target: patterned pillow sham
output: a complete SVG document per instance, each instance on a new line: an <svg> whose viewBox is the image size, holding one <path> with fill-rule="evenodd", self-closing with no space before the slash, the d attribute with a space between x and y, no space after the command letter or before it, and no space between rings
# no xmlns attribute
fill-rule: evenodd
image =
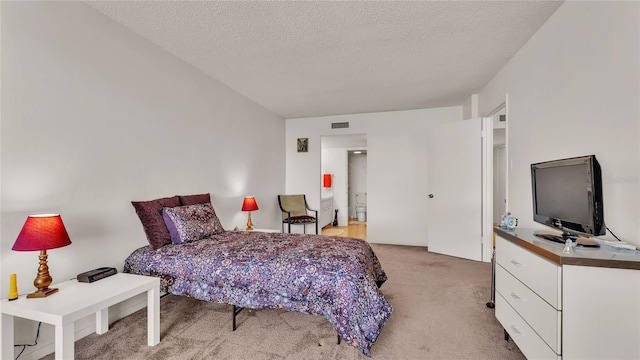
<svg viewBox="0 0 640 360"><path fill-rule="evenodd" d="M211 204L197 204L163 209L162 212L164 221L169 231L172 244L181 244L186 242L199 240L225 231L222 226Z"/></svg>

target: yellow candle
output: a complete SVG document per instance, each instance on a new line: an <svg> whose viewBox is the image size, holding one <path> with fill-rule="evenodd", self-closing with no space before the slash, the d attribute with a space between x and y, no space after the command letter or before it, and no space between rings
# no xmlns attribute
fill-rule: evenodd
<svg viewBox="0 0 640 360"><path fill-rule="evenodd" d="M8 296L9 301L10 300L14 300L18 298L17 279L17 278L16 274L11 274L10 277L10 288Z"/></svg>

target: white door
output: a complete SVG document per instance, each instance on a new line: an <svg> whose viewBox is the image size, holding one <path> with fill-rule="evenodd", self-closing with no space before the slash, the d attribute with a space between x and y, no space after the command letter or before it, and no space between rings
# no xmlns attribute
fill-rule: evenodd
<svg viewBox="0 0 640 360"><path fill-rule="evenodd" d="M482 144L482 120L477 118L448 123L429 129L427 139L427 205L428 209L427 231L428 251L479 261L482 260Z"/></svg>

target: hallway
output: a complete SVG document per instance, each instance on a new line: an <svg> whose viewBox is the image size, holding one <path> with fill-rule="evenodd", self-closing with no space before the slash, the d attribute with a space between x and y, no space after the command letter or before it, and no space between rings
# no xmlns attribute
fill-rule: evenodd
<svg viewBox="0 0 640 360"><path fill-rule="evenodd" d="M366 240L366 222L357 221L357 219L349 219L348 226L335 226L329 225L323 228L321 234L329 236L339 236L356 238Z"/></svg>

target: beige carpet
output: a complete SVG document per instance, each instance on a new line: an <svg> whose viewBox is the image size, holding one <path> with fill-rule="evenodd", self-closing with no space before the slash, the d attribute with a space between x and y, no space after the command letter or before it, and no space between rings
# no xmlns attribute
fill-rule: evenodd
<svg viewBox="0 0 640 360"><path fill-rule="evenodd" d="M373 359L525 359L513 342L504 340L503 331L494 316L494 311L484 306L490 298L490 264L475 262L429 253L423 248L372 244L390 280L380 288L395 310L372 349ZM184 297L168 296L161 300L161 343L153 348L146 345L146 309L111 324L110 331L103 335L91 335L76 342L76 359L337 359L367 359L354 348L345 344L336 345L336 333L324 317L276 310L246 310L239 314L237 331L231 332L231 306L208 303ZM52 353L44 359L54 359Z"/></svg>

